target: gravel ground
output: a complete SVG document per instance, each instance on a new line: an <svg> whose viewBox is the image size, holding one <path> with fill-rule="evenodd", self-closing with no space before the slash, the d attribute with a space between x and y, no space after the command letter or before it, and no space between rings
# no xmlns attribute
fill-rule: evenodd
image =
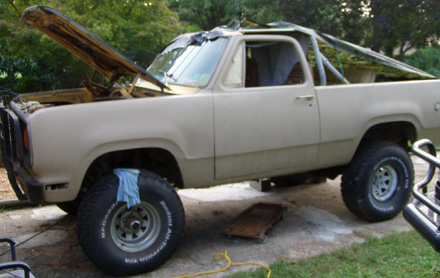
<svg viewBox="0 0 440 278"><path fill-rule="evenodd" d="M5 200L14 199L17 197L16 196L9 183L9 179L8 181L6 170L4 168L0 168L0 200Z"/></svg>

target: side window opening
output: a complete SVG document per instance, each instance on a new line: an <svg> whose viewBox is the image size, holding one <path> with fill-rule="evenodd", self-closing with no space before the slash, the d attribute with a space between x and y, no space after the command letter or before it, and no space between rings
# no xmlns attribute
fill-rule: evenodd
<svg viewBox="0 0 440 278"><path fill-rule="evenodd" d="M279 41L270 42L266 41L251 41L246 43L246 54L245 87L255 87L270 86L289 85L302 84L305 80L303 69L293 44L287 42ZM307 40L305 49L307 50L308 41Z"/></svg>
<svg viewBox="0 0 440 278"><path fill-rule="evenodd" d="M258 87L259 85L259 78L258 65L256 59L251 57L250 51L249 50L246 56L246 74L245 81L246 79L245 87Z"/></svg>

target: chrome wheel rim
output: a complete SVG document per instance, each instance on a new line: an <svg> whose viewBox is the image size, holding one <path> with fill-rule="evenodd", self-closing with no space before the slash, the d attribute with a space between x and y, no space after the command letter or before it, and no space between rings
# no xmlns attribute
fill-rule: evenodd
<svg viewBox="0 0 440 278"><path fill-rule="evenodd" d="M394 194L397 188L398 184L398 176L397 171L392 167L388 165L380 167L375 173L373 180L372 191L374 198L378 201L386 201L390 199Z"/></svg>
<svg viewBox="0 0 440 278"><path fill-rule="evenodd" d="M128 209L127 209L125 204L116 211L111 221L111 237L114 243L121 249L128 252L138 252L146 249L154 243L160 234L161 226L161 221L160 216L156 208L149 204L144 202Z"/></svg>

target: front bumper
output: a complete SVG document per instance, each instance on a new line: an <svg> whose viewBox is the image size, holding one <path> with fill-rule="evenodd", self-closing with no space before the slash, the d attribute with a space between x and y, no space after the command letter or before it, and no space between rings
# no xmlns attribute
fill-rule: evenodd
<svg viewBox="0 0 440 278"><path fill-rule="evenodd" d="M36 180L28 169L30 168L31 162L30 152L24 148L23 139L23 131L26 127L26 122L24 119L20 119L14 111L6 108L2 101L0 104L0 139L2 158L3 164L7 171L10 184L19 200L28 200L32 203L37 205L42 204L43 200L42 184Z"/></svg>
<svg viewBox="0 0 440 278"><path fill-rule="evenodd" d="M414 186L412 192L414 200L406 206L403 211L403 216L433 247L438 252L440 252L440 181L438 180L435 186L435 190L428 192L428 185L431 181L437 168L440 168L440 161L436 156L436 151L434 146L431 141L425 139L415 142L412 148L413 153L429 163L429 167L428 172L423 180ZM423 147L427 147L430 153L428 153L420 149Z"/></svg>

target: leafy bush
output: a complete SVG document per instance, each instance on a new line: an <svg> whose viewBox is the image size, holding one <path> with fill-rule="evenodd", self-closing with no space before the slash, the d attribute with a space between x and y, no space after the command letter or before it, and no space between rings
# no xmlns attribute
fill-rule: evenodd
<svg viewBox="0 0 440 278"><path fill-rule="evenodd" d="M420 49L414 53L403 60L409 64L415 67L423 70L435 76L440 78L440 48L428 47L430 48Z"/></svg>
<svg viewBox="0 0 440 278"><path fill-rule="evenodd" d="M54 89L58 86L58 82L57 75L61 72L53 71L47 71L48 67L46 67L44 62L36 62L29 59L6 57L0 56L0 67L1 71L0 76L0 86L5 86L12 89L14 92L19 93L34 91L38 91Z"/></svg>

